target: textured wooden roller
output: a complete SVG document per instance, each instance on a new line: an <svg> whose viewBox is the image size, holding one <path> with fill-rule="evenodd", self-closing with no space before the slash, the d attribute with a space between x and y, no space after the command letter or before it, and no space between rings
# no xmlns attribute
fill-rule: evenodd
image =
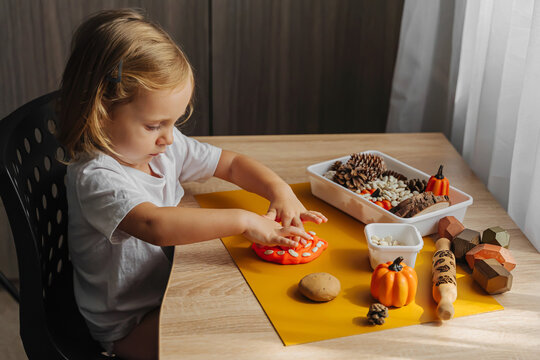
<svg viewBox="0 0 540 360"><path fill-rule="evenodd" d="M433 284L432 293L434 299L438 304L436 313L441 320L448 320L452 318L454 314L454 309L453 304L457 297L456 266L454 255L450 249L451 243L449 239L445 238L441 238L435 242L436 250L433 256L432 261L432 278Z"/></svg>

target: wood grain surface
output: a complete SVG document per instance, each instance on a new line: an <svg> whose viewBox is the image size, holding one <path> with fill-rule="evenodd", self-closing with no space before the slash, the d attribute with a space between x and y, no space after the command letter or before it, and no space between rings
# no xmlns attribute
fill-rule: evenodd
<svg viewBox="0 0 540 360"><path fill-rule="evenodd" d="M451 359L534 359L540 349L540 255L441 133L424 133L419 134L353 134L262 136L202 137L197 139L231 150L250 155L271 168L289 183L307 182L306 167L311 164L366 150L379 150L429 174L434 172L442 162L445 166L445 174L454 186L474 196L474 204L469 207L464 222L466 227L480 231L494 225L500 225L509 231L511 238L510 248L518 263L513 271L514 281L512 291L494 297L504 306L506 310L453 319L443 324L434 323L422 324L305 344L285 347L220 240L176 247L174 263L160 317L160 359L358 359L362 358ZM185 184L186 194L181 203L185 206L197 206L192 194L239 189L219 179L212 179L203 184L195 183ZM351 314L351 321L358 322L367 314Z"/></svg>

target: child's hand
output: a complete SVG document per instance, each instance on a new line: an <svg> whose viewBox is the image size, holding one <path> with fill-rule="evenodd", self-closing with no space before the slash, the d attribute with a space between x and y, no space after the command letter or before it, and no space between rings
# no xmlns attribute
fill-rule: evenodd
<svg viewBox="0 0 540 360"><path fill-rule="evenodd" d="M308 221L318 224L327 222L328 220L322 213L315 211L308 211L298 199L292 191L292 190L283 192L272 200L271 201L268 212L265 216L272 220L281 222L284 227L291 225L303 229L303 222ZM301 241L305 244L305 241L295 237L295 241Z"/></svg>
<svg viewBox="0 0 540 360"><path fill-rule="evenodd" d="M282 226L277 222L265 216L258 215L254 213L248 213L246 229L242 234L251 241L258 244L272 246L276 245L281 246L285 246L294 248L298 246L298 239L313 240L312 236L307 233L303 228L292 226ZM292 240L286 237L287 236L295 238Z"/></svg>

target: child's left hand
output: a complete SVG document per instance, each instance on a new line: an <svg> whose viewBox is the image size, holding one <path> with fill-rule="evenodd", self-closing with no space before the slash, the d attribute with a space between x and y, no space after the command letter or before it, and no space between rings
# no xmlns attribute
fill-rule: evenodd
<svg viewBox="0 0 540 360"><path fill-rule="evenodd" d="M276 221L281 222L283 227L291 225L303 229L303 222L308 221L318 224L327 222L329 220L321 213L313 210L308 211L298 199L291 190L281 194L272 199L267 214L264 216ZM295 237L294 240L299 241L305 244L305 240Z"/></svg>

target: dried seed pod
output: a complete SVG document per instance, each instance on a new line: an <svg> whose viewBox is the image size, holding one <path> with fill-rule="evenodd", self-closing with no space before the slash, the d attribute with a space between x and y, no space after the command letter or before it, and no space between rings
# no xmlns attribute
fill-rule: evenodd
<svg viewBox="0 0 540 360"><path fill-rule="evenodd" d="M392 176L398 180L406 181L407 179L406 175L405 177L404 175L392 170L387 170L383 172L381 176Z"/></svg>
<svg viewBox="0 0 540 360"><path fill-rule="evenodd" d="M416 191L419 193L420 193L424 192L427 185L427 181L426 180L416 179L412 179L407 182L407 188L412 192Z"/></svg>
<svg viewBox="0 0 540 360"><path fill-rule="evenodd" d="M426 209L434 210L446 207L450 205L448 196L436 196L429 192L425 192L412 196L408 197L390 210L392 212L396 215L405 218L409 218L414 216L418 214L423 211L429 211ZM436 204L440 204L436 207L431 207Z"/></svg>

